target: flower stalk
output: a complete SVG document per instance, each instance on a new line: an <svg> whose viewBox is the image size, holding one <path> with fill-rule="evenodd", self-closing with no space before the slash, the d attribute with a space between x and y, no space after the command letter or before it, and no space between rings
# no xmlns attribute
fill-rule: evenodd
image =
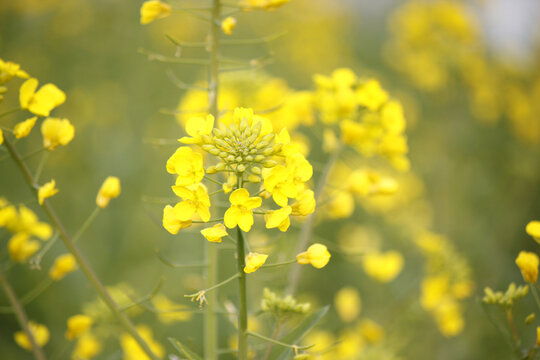
<svg viewBox="0 0 540 360"><path fill-rule="evenodd" d="M247 328L247 312L246 281L246 275L244 271L245 263L245 239L242 231L238 226L237 231L237 268L240 275L238 278L238 294L239 300L238 307L238 360L248 360L247 337L248 333Z"/></svg>

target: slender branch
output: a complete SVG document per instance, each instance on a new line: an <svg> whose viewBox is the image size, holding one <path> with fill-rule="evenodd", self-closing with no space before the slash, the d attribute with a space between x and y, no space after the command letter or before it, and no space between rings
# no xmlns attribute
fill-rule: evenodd
<svg viewBox="0 0 540 360"><path fill-rule="evenodd" d="M29 323L28 318L22 306L15 293L6 279L0 267L0 285L3 289L7 296L15 313L18 322L21 327L26 334L30 343L32 351L36 360L45 360L46 358L41 347L37 343L33 334L29 327Z"/></svg>
<svg viewBox="0 0 540 360"><path fill-rule="evenodd" d="M265 264L261 266L261 269L266 268L270 268L282 266L293 264L297 262L295 258L294 260L291 260L279 263L269 264Z"/></svg>
<svg viewBox="0 0 540 360"><path fill-rule="evenodd" d="M531 289L531 291L535 300L536 304L540 311L540 300L537 289L535 288L536 284L530 284L529 286Z"/></svg>
<svg viewBox="0 0 540 360"><path fill-rule="evenodd" d="M260 334L249 331L247 331L247 334L251 336L256 337L262 340L269 342L285 347L291 348L297 350L306 350L315 346L315 344L306 346L301 346L290 344L284 343L280 341L270 338Z"/></svg>
<svg viewBox="0 0 540 360"><path fill-rule="evenodd" d="M220 287L228 283L241 276L241 273L236 273L230 277L208 288L204 289L192 294L187 294L183 297L192 298L192 302L194 300L199 301L201 306L205 302L207 302L206 297L206 293L210 291Z"/></svg>
<svg viewBox="0 0 540 360"><path fill-rule="evenodd" d="M135 340L144 352L153 360L158 360L159 358L150 348L146 341L140 335L128 317L120 311L118 305L112 298L109 293L99 279L82 254L76 246L50 204L45 200L43 204L43 208L52 223L57 229L65 245L76 260L80 268L103 301L117 318L125 329ZM4 142L10 154L24 176L28 184L35 196L37 196L37 185L30 171L8 138L4 138Z"/></svg>
<svg viewBox="0 0 540 360"><path fill-rule="evenodd" d="M221 183L213 179L212 178L205 175L204 174L204 178L220 186L223 186L223 183Z"/></svg>
<svg viewBox="0 0 540 360"><path fill-rule="evenodd" d="M155 251L156 255L157 255L159 260L164 264L172 268L193 268L204 267L208 265L204 263L202 264L182 264L174 263L170 261L165 258L157 251Z"/></svg>
<svg viewBox="0 0 540 360"><path fill-rule="evenodd" d="M240 274L238 284L239 309L238 318L238 360L248 360L248 350L247 341L248 327L246 285L246 275L244 271L245 263L245 240L244 235L241 229L237 226L237 269Z"/></svg>
<svg viewBox="0 0 540 360"><path fill-rule="evenodd" d="M36 170L35 176L34 176L36 183L39 182L42 172L44 168L45 163L48 157L49 152L48 151L44 153L43 154L40 160L40 161Z"/></svg>
<svg viewBox="0 0 540 360"><path fill-rule="evenodd" d="M22 109L19 108L16 108L5 112L1 114L0 113L0 118L8 115L18 111Z"/></svg>
<svg viewBox="0 0 540 360"><path fill-rule="evenodd" d="M275 34L264 37L251 39L237 39L223 40L222 43L224 45L230 45L228 46L237 45L247 45L260 44L264 44L277 39L285 35L288 32L283 32Z"/></svg>

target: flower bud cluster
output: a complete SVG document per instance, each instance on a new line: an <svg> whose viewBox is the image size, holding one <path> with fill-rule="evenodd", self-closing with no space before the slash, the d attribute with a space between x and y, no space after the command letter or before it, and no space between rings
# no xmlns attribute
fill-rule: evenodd
<svg viewBox="0 0 540 360"><path fill-rule="evenodd" d="M292 313L305 314L309 311L311 306L310 303L299 303L290 295L281 298L275 293L271 291L267 288L265 288L261 302L261 310L264 312L269 312L274 314L278 316L288 313Z"/></svg>

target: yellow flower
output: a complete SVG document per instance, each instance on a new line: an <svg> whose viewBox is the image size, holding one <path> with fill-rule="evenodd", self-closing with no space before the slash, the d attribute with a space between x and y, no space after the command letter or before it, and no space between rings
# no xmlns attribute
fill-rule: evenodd
<svg viewBox="0 0 540 360"><path fill-rule="evenodd" d="M526 229L526 233L532 237L534 238L534 240L540 243L540 221L531 221L527 224Z"/></svg>
<svg viewBox="0 0 540 360"><path fill-rule="evenodd" d="M298 264L310 264L316 268L319 269L323 268L329 262L331 255L327 249L328 248L324 245L316 243L312 245L308 248L306 252L303 252L297 255L296 257Z"/></svg>
<svg viewBox="0 0 540 360"><path fill-rule="evenodd" d="M264 264L268 256L268 255L256 253L257 252L251 252L246 256L245 261L244 273L252 273L254 272Z"/></svg>
<svg viewBox="0 0 540 360"><path fill-rule="evenodd" d="M43 138L43 142L44 146L50 150L52 150L60 145L66 146L73 138L75 133L75 129L68 119L50 118L46 118L41 127L41 131Z"/></svg>
<svg viewBox="0 0 540 360"><path fill-rule="evenodd" d="M356 97L359 104L366 107L371 110L374 111L378 110L388 99L388 93L382 89L378 81L374 79L370 79L366 83L359 87L356 93Z"/></svg>
<svg viewBox="0 0 540 360"><path fill-rule="evenodd" d="M378 342L384 338L385 334L384 329L380 325L373 321L369 319L364 319L358 323L358 332L370 343L374 344Z"/></svg>
<svg viewBox="0 0 540 360"><path fill-rule="evenodd" d="M344 119L346 120L341 121L340 125L341 135L341 139L343 143L349 145L354 144L363 140L368 136L368 131L364 125L349 119Z"/></svg>
<svg viewBox="0 0 540 360"><path fill-rule="evenodd" d="M246 189L242 188L232 192L229 199L231 206L225 213L224 218L224 222L227 227L231 229L238 225L242 230L246 232L250 231L254 221L253 216L252 209L260 207L262 203L262 199L259 197L249 197L249 193Z"/></svg>
<svg viewBox="0 0 540 360"><path fill-rule="evenodd" d="M128 334L122 334L120 340L122 349L124 353L124 360L145 360L149 359L145 353L138 344L132 336ZM140 335L146 342L150 348L152 352L160 358L164 356L165 352L162 346L157 342L153 339L153 335L151 329L144 325L137 325L137 331Z"/></svg>
<svg viewBox="0 0 540 360"><path fill-rule="evenodd" d="M149 23L157 19L165 18L170 15L171 11L171 7L167 4L160 1L154 0L149 1L145 1L141 7L140 12L140 23L144 25Z"/></svg>
<svg viewBox="0 0 540 360"><path fill-rule="evenodd" d="M186 131L189 137L181 137L178 141L185 144L199 144L203 143L202 136L207 136L211 135L214 124L214 117L209 114L206 119L198 117L193 117L188 120L186 124Z"/></svg>
<svg viewBox="0 0 540 360"><path fill-rule="evenodd" d="M526 282L531 283L536 283L538 275L539 257L535 253L529 252L521 251L515 261L515 262L520 269L523 277Z"/></svg>
<svg viewBox="0 0 540 360"><path fill-rule="evenodd" d="M74 256L71 254L63 254L56 258L54 263L49 272L49 275L53 280L58 281L60 280L68 274L76 270L78 266Z"/></svg>
<svg viewBox="0 0 540 360"><path fill-rule="evenodd" d="M297 216L306 216L314 212L316 206L316 202L314 198L314 191L307 189L298 194L295 202L291 206L292 210L291 214Z"/></svg>
<svg viewBox="0 0 540 360"><path fill-rule="evenodd" d="M20 122L16 124L13 130L14 136L18 139L28 136L34 126L37 119L37 117L33 117L21 122Z"/></svg>
<svg viewBox="0 0 540 360"><path fill-rule="evenodd" d="M87 332L78 338L78 339L72 354L72 360L87 360L91 359L100 353L102 349L102 345L100 341L91 333Z"/></svg>
<svg viewBox="0 0 540 360"><path fill-rule="evenodd" d="M357 289L351 286L346 286L348 287L344 287L337 292L334 298L335 307L338 314L340 318L343 322L351 322L355 320L358 316L361 310L361 299Z"/></svg>
<svg viewBox="0 0 540 360"><path fill-rule="evenodd" d="M51 237L52 233L52 229L50 225L46 223L39 222L37 217L33 211L26 207L21 205L19 208L19 216L11 223L7 224L8 230L14 233L24 233L28 235L32 235L38 237L43 240L46 240Z"/></svg>
<svg viewBox="0 0 540 360"><path fill-rule="evenodd" d="M77 314L68 318L67 323L67 330L65 334L66 339L71 340L81 336L81 335L89 330L93 323L93 319L89 316L81 314Z"/></svg>
<svg viewBox="0 0 540 360"><path fill-rule="evenodd" d="M433 310L440 306L443 302L447 300L447 296L449 291L450 283L449 285L450 280L447 275L439 275L435 276L429 276L422 280L421 287L421 293L420 302L422 306L425 310Z"/></svg>
<svg viewBox="0 0 540 360"><path fill-rule="evenodd" d="M162 223L164 228L171 234L176 235L180 230L192 226L192 219L185 221L181 221L176 214L177 213L176 208L179 204L177 204L174 208L170 205L166 205L164 209Z"/></svg>
<svg viewBox="0 0 540 360"><path fill-rule="evenodd" d="M537 327L537 331L536 344L538 346L540 346L540 327Z"/></svg>
<svg viewBox="0 0 540 360"><path fill-rule="evenodd" d="M290 221L289 216L291 214L292 210L291 206L286 206L282 208L277 210L273 210L267 211L265 215L266 227L268 229L277 227L280 231L284 232L288 229L290 225Z"/></svg>
<svg viewBox="0 0 540 360"><path fill-rule="evenodd" d="M389 132L395 134L401 133L405 130L406 124L405 118L403 112L403 108L399 102L395 101L388 101L383 107L381 111L381 122L384 128Z"/></svg>
<svg viewBox="0 0 540 360"><path fill-rule="evenodd" d="M165 324L170 324L178 322L184 322L188 321L192 318L192 314L187 306L177 304L168 299L164 294L158 294L152 298L152 303L158 311L158 317L161 322ZM182 311L183 308L187 311Z"/></svg>
<svg viewBox="0 0 540 360"><path fill-rule="evenodd" d="M43 205L45 199L53 196L60 191L54 186L56 186L55 181L53 178L51 181L41 186L38 191L38 201L40 205Z"/></svg>
<svg viewBox="0 0 540 360"><path fill-rule="evenodd" d="M331 218L346 218L352 215L354 211L355 207L355 203L354 198L350 193L346 191L338 190L332 194L332 196L325 209L328 214Z"/></svg>
<svg viewBox="0 0 540 360"><path fill-rule="evenodd" d="M385 253L371 253L364 256L362 263L364 270L368 275L381 282L390 282L402 271L404 261L403 257L398 251L389 251Z"/></svg>
<svg viewBox="0 0 540 360"><path fill-rule="evenodd" d="M119 178L112 176L108 176L102 185L98 193L96 200L96 204L101 208L107 207L111 199L119 196L121 191L120 182Z"/></svg>
<svg viewBox="0 0 540 360"><path fill-rule="evenodd" d="M1 128L0 130L0 145L2 145L4 141L3 132Z"/></svg>
<svg viewBox="0 0 540 360"><path fill-rule="evenodd" d="M304 183L310 180L313 174L313 169L311 165L300 152L286 158L286 165L291 174L292 180L296 187L299 192L304 190Z"/></svg>
<svg viewBox="0 0 540 360"><path fill-rule="evenodd" d="M444 302L436 309L434 313L438 328L442 334L446 337L452 337L457 335L462 332L465 325L460 305L456 301L450 300Z"/></svg>
<svg viewBox="0 0 540 360"><path fill-rule="evenodd" d="M176 185L183 186L199 183L204 178L203 159L201 153L194 153L190 147L180 147L175 152L167 161L167 171L172 174L177 174Z"/></svg>
<svg viewBox="0 0 540 360"><path fill-rule="evenodd" d="M243 8L244 11L253 10L271 10L281 6L289 2L291 0L245 0L240 3L240 4Z"/></svg>
<svg viewBox="0 0 540 360"><path fill-rule="evenodd" d="M51 110L64 103L66 98L65 93L53 84L48 83L44 85L36 92L38 85L38 80L34 78L30 78L23 83L20 88L19 98L21 109L27 109L32 113L39 116L49 116Z"/></svg>
<svg viewBox="0 0 540 360"><path fill-rule="evenodd" d="M268 173L264 175L264 186L267 191L271 193L273 198L277 205L283 207L288 205L288 198L295 198L298 193L297 187L295 185L292 180L290 170L283 166L279 165L271 169Z"/></svg>
<svg viewBox="0 0 540 360"><path fill-rule="evenodd" d="M40 246L39 242L34 240L30 240L28 234L20 232L15 234L9 241L8 246L9 253L12 260L18 262L24 262L39 250Z"/></svg>
<svg viewBox="0 0 540 360"><path fill-rule="evenodd" d="M219 223L211 227L201 230L201 233L208 241L220 243L222 241L222 237L228 235L228 234L225 227L222 223Z"/></svg>
<svg viewBox="0 0 540 360"><path fill-rule="evenodd" d="M199 183L200 184L193 185L189 187L179 186L171 186L175 194L184 200L176 205L174 209L176 217L181 221L189 221L196 212L204 222L208 222L211 215L209 209L211 205L208 193L205 186Z"/></svg>
<svg viewBox="0 0 540 360"><path fill-rule="evenodd" d="M48 328L44 325L39 324L32 321L28 323L30 331L31 332L37 345L43 347L49 341L50 335ZM29 339L27 335L24 331L17 331L14 335L15 342L21 347L27 350L31 351L32 347Z"/></svg>
<svg viewBox="0 0 540 360"><path fill-rule="evenodd" d="M9 61L4 61L0 58L0 84L4 84L10 80L14 77L24 78L28 78L30 76L26 72L20 69L20 65Z"/></svg>
<svg viewBox="0 0 540 360"><path fill-rule="evenodd" d="M229 35L233 34L232 33L232 31L235 27L237 22L235 18L228 16L230 17L225 18L221 23L221 28L224 34Z"/></svg>

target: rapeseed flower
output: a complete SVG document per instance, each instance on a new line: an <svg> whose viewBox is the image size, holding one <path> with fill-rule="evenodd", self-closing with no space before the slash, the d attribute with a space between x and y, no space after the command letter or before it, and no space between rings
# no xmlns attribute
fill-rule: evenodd
<svg viewBox="0 0 540 360"><path fill-rule="evenodd" d="M175 194L183 199L183 200L175 206L174 211L178 219L183 222L191 220L194 214L196 214L205 222L209 221L211 215L209 209L211 205L209 197L205 186L199 183L188 187L180 186L173 186L172 188Z"/></svg>
<svg viewBox="0 0 540 360"><path fill-rule="evenodd" d="M28 78L29 76L25 71L20 68L20 65L13 62L7 61L0 59L0 84L4 84L13 78L16 77L24 79Z"/></svg>
<svg viewBox="0 0 540 360"><path fill-rule="evenodd" d="M124 353L124 360L140 360L148 358L144 351L140 347L133 337L128 334L122 334L120 338L121 347ZM154 340L152 332L150 328L144 325L138 325L136 328L138 332L148 345L153 353L158 357L161 358L165 355L165 352L161 344L160 344Z"/></svg>
<svg viewBox="0 0 540 360"><path fill-rule="evenodd" d="M265 217L266 224L266 228L270 229L271 228L279 228L279 231L286 232L290 225L290 220L289 216L292 212L291 206L286 206L282 208L277 210L271 210L266 212Z"/></svg>
<svg viewBox="0 0 540 360"><path fill-rule="evenodd" d="M532 237L534 238L534 240L540 243L540 221L531 221L527 224L526 229L526 233Z"/></svg>
<svg viewBox="0 0 540 360"><path fill-rule="evenodd" d="M38 190L38 201L40 205L43 205L45 199L53 196L60 191L56 188L56 184L54 179L52 179L52 180L48 182L41 186Z"/></svg>
<svg viewBox="0 0 540 360"><path fill-rule="evenodd" d="M74 271L78 268L77 262L75 258L72 254L63 254L56 258L54 263L49 272L49 275L53 280L58 281L60 280L68 274Z"/></svg>
<svg viewBox="0 0 540 360"><path fill-rule="evenodd" d="M152 303L154 307L158 310L158 318L162 323L167 324L172 324L178 322L184 322L188 321L192 318L192 314L187 306L176 304L163 294L158 294L152 298ZM186 311L182 311L183 308Z"/></svg>
<svg viewBox="0 0 540 360"><path fill-rule="evenodd" d="M335 308L341 320L345 322L351 322L355 320L358 316L360 314L362 302L359 294L356 288L351 286L347 286L340 289L335 295L334 300Z"/></svg>
<svg viewBox="0 0 540 360"><path fill-rule="evenodd" d="M65 334L66 339L71 340L79 337L85 333L89 330L93 323L93 319L86 315L82 314L78 314L68 318L67 323L67 330Z"/></svg>
<svg viewBox="0 0 540 360"><path fill-rule="evenodd" d="M538 276L539 257L534 253L531 252L521 251L515 261L515 262L520 269L523 277L526 282L531 283L536 283Z"/></svg>
<svg viewBox="0 0 540 360"><path fill-rule="evenodd" d="M43 144L48 150L52 150L61 145L66 146L73 138L75 133L75 129L68 119L50 118L46 118L41 127L41 131L43 138Z"/></svg>
<svg viewBox="0 0 540 360"><path fill-rule="evenodd" d="M29 321L28 325L31 332L37 345L42 347L48 343L50 337L50 333L48 328L44 325ZM17 331L14 335L15 342L21 347L31 352L32 348L31 343L25 331Z"/></svg>
<svg viewBox="0 0 540 360"><path fill-rule="evenodd" d="M379 281L384 283L392 281L402 270L404 261L402 255L396 251L389 251L385 253L372 253L366 254L362 260L362 265L365 272L370 276Z"/></svg>
<svg viewBox="0 0 540 360"><path fill-rule="evenodd" d="M96 200L96 204L101 208L106 208L112 198L115 198L119 196L121 191L120 182L119 178L112 176L110 176L105 179L98 193Z"/></svg>
<svg viewBox="0 0 540 360"><path fill-rule="evenodd" d="M204 175L203 161L201 153L194 153L190 147L180 147L175 152L167 161L167 170L169 173L177 175L176 185L185 186L198 183L203 179Z"/></svg>
<svg viewBox="0 0 540 360"><path fill-rule="evenodd" d="M171 6L161 1L152 0L150 1L145 1L141 7L140 12L140 23L144 25L150 23L154 20L164 18L170 15L171 11Z"/></svg>
<svg viewBox="0 0 540 360"><path fill-rule="evenodd" d="M227 236L228 234L225 227L222 223L219 223L211 227L201 230L201 234L209 241L211 242L215 242L219 243L222 242L222 237Z"/></svg>
<svg viewBox="0 0 540 360"><path fill-rule="evenodd" d="M235 18L229 16L223 20L222 20L221 24L221 28L224 34L229 35L231 35L233 30L236 26L236 22L237 22Z"/></svg>
<svg viewBox="0 0 540 360"><path fill-rule="evenodd" d="M13 130L13 132L14 136L18 139L23 138L29 135L29 134L33 128L37 120L37 117L33 117L16 124Z"/></svg>
<svg viewBox="0 0 540 360"><path fill-rule="evenodd" d="M51 110L64 103L66 98L65 93L53 84L48 83L44 85L38 90L36 91L38 84L38 80L34 78L30 78L23 83L20 88L19 98L21 109L27 109L32 113L39 116L49 116Z"/></svg>
<svg viewBox="0 0 540 360"><path fill-rule="evenodd" d="M103 346L96 336L89 332L86 332L78 338L74 349L72 353L72 359L83 360L89 360L93 358L98 355L101 351Z"/></svg>
<svg viewBox="0 0 540 360"><path fill-rule="evenodd" d="M245 265L244 269L243 269L245 273L252 273L254 272L263 265L268 257L268 255L256 253L257 252L251 252L246 256L245 261Z"/></svg>
<svg viewBox="0 0 540 360"><path fill-rule="evenodd" d="M234 228L238 225L244 232L249 232L254 222L252 210L261 206L263 200L259 197L250 197L248 191L242 188L232 192L229 199L231 206L225 213L224 218L225 225L230 229Z"/></svg>
<svg viewBox="0 0 540 360"><path fill-rule="evenodd" d="M164 228L171 234L176 235L181 229L189 227L192 225L192 220L183 221L179 219L177 204L174 208L168 204L164 209L163 214L163 219L162 223Z"/></svg>
<svg viewBox="0 0 540 360"><path fill-rule="evenodd" d="M321 244L316 243L308 247L307 251L299 254L296 257L298 264L311 264L314 268L320 269L324 267L329 262L331 255L326 246Z"/></svg>
<svg viewBox="0 0 540 360"><path fill-rule="evenodd" d="M29 235L27 233L19 232L12 236L8 243L8 248L10 256L13 261L20 262L24 262L33 255L40 249L41 245L38 241L31 240Z"/></svg>

